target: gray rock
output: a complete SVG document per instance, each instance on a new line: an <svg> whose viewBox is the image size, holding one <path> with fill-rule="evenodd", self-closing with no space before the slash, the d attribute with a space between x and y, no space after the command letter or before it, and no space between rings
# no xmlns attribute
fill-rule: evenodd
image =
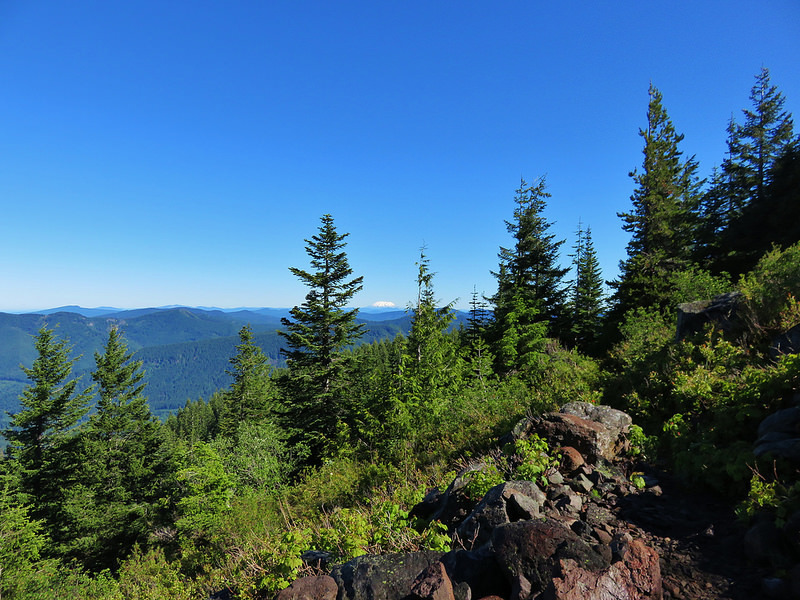
<svg viewBox="0 0 800 600"><path fill-rule="evenodd" d="M571 414L586 419L600 423L618 434L622 434L627 433L632 423L632 418L626 413L617 409L604 405L596 405L584 402L571 402L561 406L560 413Z"/></svg>
<svg viewBox="0 0 800 600"><path fill-rule="evenodd" d="M795 463L800 463L800 407L792 407L777 411L764 419L760 424L758 430L758 438L754 445L753 453L757 458L768 454L777 457L783 458Z"/></svg>
<svg viewBox="0 0 800 600"><path fill-rule="evenodd" d="M739 322L738 314L743 298L742 294L738 292L731 292L719 295L710 300L697 301L679 304L677 313L676 339L680 341L688 336L702 332L704 326L708 323L713 323L715 327L727 332L738 330L743 324Z"/></svg>
<svg viewBox="0 0 800 600"><path fill-rule="evenodd" d="M469 547L479 547L488 542L494 529L500 525L518 520L538 517L540 509L546 498L544 494L535 483L528 481L509 481L496 486L490 490L458 528L457 532L461 541Z"/></svg>
<svg viewBox="0 0 800 600"><path fill-rule="evenodd" d="M583 493L589 493L594 486L593 482L588 479L585 475L579 474L570 481L570 486L576 491Z"/></svg>
<svg viewBox="0 0 800 600"><path fill-rule="evenodd" d="M800 435L800 407L793 407L777 411L763 419L759 426L757 435L759 439L771 433L779 432L791 436L796 436Z"/></svg>
<svg viewBox="0 0 800 600"><path fill-rule="evenodd" d="M557 498L555 502L556 508L567 514L577 515L581 510L583 506L583 501L579 495L571 491L569 491Z"/></svg>
<svg viewBox="0 0 800 600"><path fill-rule="evenodd" d="M762 442L757 442L754 448L753 453L757 458L768 454L777 457L783 458L794 463L800 463L800 438L793 438L781 441L760 443Z"/></svg>
<svg viewBox="0 0 800 600"><path fill-rule="evenodd" d="M371 555L361 556L332 569L331 574L339 589L339 600L397 600L408 595L415 580L421 572L439 560L443 554L436 552L416 552L401 554Z"/></svg>

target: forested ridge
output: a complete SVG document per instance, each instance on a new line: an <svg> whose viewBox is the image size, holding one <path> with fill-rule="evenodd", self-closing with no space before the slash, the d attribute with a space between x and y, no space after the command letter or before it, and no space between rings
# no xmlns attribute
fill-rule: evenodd
<svg viewBox="0 0 800 600"><path fill-rule="evenodd" d="M727 153L705 181L658 89L652 85L642 129L643 160L631 173L630 209L618 215L629 238L625 260L607 295L588 223L577 223L574 240L558 240L544 215L550 197L544 177L521 181L508 205L507 240L498 240L497 291L485 298L473 291L469 321L453 329L454 310L436 298L434 270L423 246L417 259L417 289L407 334L371 342L350 301L366 282L350 268L346 251L348 233L338 232L332 215L323 215L314 234L304 241L309 265L289 267L308 290L304 301L283 318L278 333L285 368L273 366L253 326L240 327L224 373L230 383L206 398L193 399L163 422L152 415L140 357L129 347L124 326L102 331L103 348L91 355L91 382L75 378L76 357L66 336L44 324L36 334L34 354L23 361L24 390L3 434L10 443L0 464L0 598L206 598L225 589L234 598L269 598L307 570L302 554L322 550L336 563L367 553L449 548L456 542L445 525L408 516L430 487L444 488L471 457L492 456L498 440L524 416L537 415L573 401L611 405L633 416L631 456L670 471L686 485L726 497L744 522L756 517L781 522L800 508L798 463L753 455L759 422L796 402L800 393L800 355L774 341L800 325L800 144L781 94L764 68L755 78L750 105L727 127ZM732 302L728 320L710 320L677 336L677 306L723 296ZM560 460L555 448L536 446L537 460L547 467ZM534 450L519 445L520 464ZM475 478L475 490L488 482Z"/></svg>
<svg viewBox="0 0 800 600"><path fill-rule="evenodd" d="M141 309L81 316L77 307L65 307L45 314L0 314L0 338L4 342L0 347L0 428L7 426L7 414L19 410L18 398L27 383L26 375L19 369L20 364L31 364L36 355L32 338L42 326L54 329L60 337L68 339L72 347L72 353L77 359L72 372L75 377L88 380L94 367L93 353L102 347L109 329L116 327L124 331L127 344L142 363L151 411L162 419L183 406L187 399L207 398L230 384L230 377L225 371L238 339L238 331L245 325L251 325L258 345L268 357L272 366L285 366L285 360L280 352L281 339L277 333L281 315L290 314L288 309L268 309L225 312L181 307L162 309ZM357 343L368 343L407 332L412 318L401 310L384 313L363 313L358 319L365 324L366 332ZM453 326L458 326L467 316L460 312Z"/></svg>

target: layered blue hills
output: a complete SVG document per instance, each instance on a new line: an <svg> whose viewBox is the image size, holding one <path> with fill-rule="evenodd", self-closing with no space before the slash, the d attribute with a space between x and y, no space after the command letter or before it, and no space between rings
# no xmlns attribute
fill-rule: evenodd
<svg viewBox="0 0 800 600"><path fill-rule="evenodd" d="M147 384L146 392L152 411L162 417L183 406L188 399L208 398L215 392L230 386L229 359L234 355L240 329L249 324L253 330L256 342L275 366L284 366L280 351L284 339L278 333L282 317L289 317L289 308L243 308L239 309L193 308L180 306L125 310L108 307L88 308L65 306L24 314L0 313L0 427L8 423L8 412L18 411L20 395L28 382L20 366L30 367L35 359L34 336L43 325L54 328L58 338L67 338L73 349L72 356L77 358L73 373L81 377L83 386L89 386L94 365L94 352L101 352L111 327L119 327L136 359L142 360ZM395 310L361 311L357 320L367 326L362 343L394 338L399 333L407 334L411 321L411 313ZM466 313L457 313L456 326L466 321Z"/></svg>

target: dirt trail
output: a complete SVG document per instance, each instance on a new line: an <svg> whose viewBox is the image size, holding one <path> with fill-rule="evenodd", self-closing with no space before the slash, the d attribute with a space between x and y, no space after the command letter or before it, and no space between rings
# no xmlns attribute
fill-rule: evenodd
<svg viewBox="0 0 800 600"><path fill-rule="evenodd" d="M720 498L688 490L680 485L670 476L662 472L652 473L659 483L657 489L622 497L612 510L619 520L629 522L660 555L664 597L668 599L699 600L750 600L766 597L761 582L768 574L748 563L743 547L744 527L736 518L732 507Z"/></svg>

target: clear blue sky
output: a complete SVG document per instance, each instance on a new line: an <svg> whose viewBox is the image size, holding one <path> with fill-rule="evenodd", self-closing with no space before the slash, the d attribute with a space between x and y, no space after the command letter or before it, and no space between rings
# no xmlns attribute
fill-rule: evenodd
<svg viewBox="0 0 800 600"><path fill-rule="evenodd" d="M510 243L503 221L511 217L518 181L546 175L551 197L546 213L567 253L579 220L590 226L606 280L614 278L628 239L615 213L630 208L631 170L640 164L648 85L654 82L678 131L684 133L683 151L697 156L704 175L724 157L726 122L749 106L749 91L762 65L768 67L791 112L800 116L800 4L795 0L561 2L409 1L92 1L0 0L0 199L3 225L0 240L0 310L26 310L65 305L135 307L181 304L193 306L291 306L302 302L306 290L288 271L289 266L308 267L303 240L316 232L321 214L332 213L339 232L349 232L347 252L354 272L365 277L356 306L385 301L404 307L415 295L415 261L426 244L438 299L467 307L473 289L492 294L499 246Z"/></svg>

